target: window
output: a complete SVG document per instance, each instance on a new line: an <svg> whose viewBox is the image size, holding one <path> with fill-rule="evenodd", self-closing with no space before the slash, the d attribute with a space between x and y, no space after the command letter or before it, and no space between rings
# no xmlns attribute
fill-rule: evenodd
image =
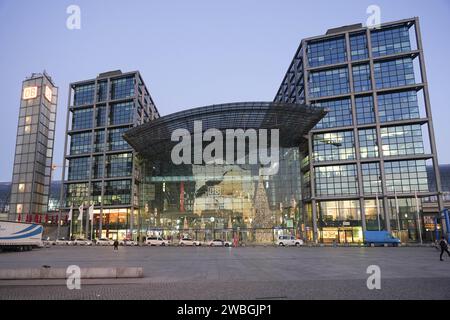
<svg viewBox="0 0 450 320"><path fill-rule="evenodd" d="M399 126L393 127L381 128L381 133L383 156L397 156L419 154L423 154L424 150L421 125L411 125Z"/></svg>
<svg viewBox="0 0 450 320"><path fill-rule="evenodd" d="M89 179L90 169L90 157L84 157L80 158L76 158L69 160L68 175L68 180L82 180Z"/></svg>
<svg viewBox="0 0 450 320"><path fill-rule="evenodd" d="M340 68L336 69L316 72L311 72L309 76L309 89L311 97L320 97L344 94L349 92L349 83L348 72L347 68Z"/></svg>
<svg viewBox="0 0 450 320"><path fill-rule="evenodd" d="M95 156L93 157L92 172L92 178L95 179L102 178L103 176L103 156Z"/></svg>
<svg viewBox="0 0 450 320"><path fill-rule="evenodd" d="M361 33L363 34L350 35L350 42L351 58L352 60L356 60L367 59L368 57L367 39L365 33Z"/></svg>
<svg viewBox="0 0 450 320"><path fill-rule="evenodd" d="M18 186L18 192L25 192L25 185L24 183L20 183Z"/></svg>
<svg viewBox="0 0 450 320"><path fill-rule="evenodd" d="M376 129L360 129L358 132L359 138L360 152L361 158L369 158L378 157L378 149L377 140Z"/></svg>
<svg viewBox="0 0 450 320"><path fill-rule="evenodd" d="M342 224L335 224L335 222L340 222L347 221L345 222L357 221L361 220L359 202L355 200L346 200L344 201L320 201L317 203L319 224L321 227L326 226L339 226Z"/></svg>
<svg viewBox="0 0 450 320"><path fill-rule="evenodd" d="M362 97L355 97L356 116L357 121L358 125L365 124L375 123L375 115L374 110L373 97L371 96L364 96Z"/></svg>
<svg viewBox="0 0 450 320"><path fill-rule="evenodd" d="M94 102L95 86L95 84L89 84L85 85L78 85L74 87L74 105L76 106L88 104L93 104Z"/></svg>
<svg viewBox="0 0 450 320"><path fill-rule="evenodd" d="M346 49L345 40L344 36L339 38L310 42L308 45L308 50L307 50L309 66L313 67L337 63L346 61Z"/></svg>
<svg viewBox="0 0 450 320"><path fill-rule="evenodd" d="M128 78L123 78L112 80L111 85L112 97L110 98L115 99L120 99L134 96L135 92L134 91L134 77L126 77Z"/></svg>
<svg viewBox="0 0 450 320"><path fill-rule="evenodd" d="M401 59L393 60L383 62L379 62L374 64L374 70L376 85L378 89L401 86L410 85L415 83L414 70L413 62L411 58L405 58Z"/></svg>
<svg viewBox="0 0 450 320"><path fill-rule="evenodd" d="M98 82L97 96L98 102L102 102L106 100L107 100L108 95L107 88L107 81L100 81L102 82Z"/></svg>
<svg viewBox="0 0 450 320"><path fill-rule="evenodd" d="M401 26L388 29L376 30L372 31L371 34L372 52L374 57L385 55L398 53L403 52L411 51L410 39L409 34L409 30L407 26Z"/></svg>
<svg viewBox="0 0 450 320"><path fill-rule="evenodd" d="M73 205L74 207L78 206L83 203L87 200L88 192L88 183L76 183L72 184L68 184L66 190L66 206L69 207Z"/></svg>
<svg viewBox="0 0 450 320"><path fill-rule="evenodd" d="M372 89L371 83L370 70L368 63L363 65L361 65L353 66L352 70L353 76L354 91L357 92L367 91Z"/></svg>
<svg viewBox="0 0 450 320"><path fill-rule="evenodd" d="M106 181L105 184L104 197L103 202L104 200L104 205L117 205L130 204L131 198L131 180L119 180L117 181Z"/></svg>
<svg viewBox="0 0 450 320"><path fill-rule="evenodd" d="M70 149L70 153L71 155L87 153L91 152L92 135L91 132L85 132L81 133L71 134Z"/></svg>
<svg viewBox="0 0 450 320"><path fill-rule="evenodd" d="M92 201L94 205L98 206L102 204L101 198L102 192L102 182L94 182L93 184L92 182L91 193Z"/></svg>
<svg viewBox="0 0 450 320"><path fill-rule="evenodd" d="M96 132L95 130L94 145L94 152L103 152L105 149L105 130L97 130Z"/></svg>
<svg viewBox="0 0 450 320"><path fill-rule="evenodd" d="M93 111L92 107L87 109L73 110L72 125L72 130L76 130L83 129L92 128L93 124Z"/></svg>
<svg viewBox="0 0 450 320"><path fill-rule="evenodd" d="M384 230L384 208L381 199L375 200L364 200L365 211L366 225L367 230L372 231Z"/></svg>
<svg viewBox="0 0 450 320"><path fill-rule="evenodd" d="M379 163L363 163L361 165L363 184L363 189L365 194L381 194L382 190L382 183L381 178L380 167Z"/></svg>
<svg viewBox="0 0 450 320"><path fill-rule="evenodd" d="M124 154L120 154L108 155L106 158L106 165L105 163L106 171L106 177L110 178L111 177L119 177L130 176L132 172L132 153L125 153Z"/></svg>
<svg viewBox="0 0 450 320"><path fill-rule="evenodd" d="M420 114L419 109L417 98L417 93L414 91L408 91L404 92L400 92L384 94L378 94L378 102L380 122L385 122L401 120L412 119L420 118Z"/></svg>
<svg viewBox="0 0 450 320"><path fill-rule="evenodd" d="M315 129L330 128L335 127L348 126L352 125L351 99L341 99L335 100L325 101L312 104L318 107L322 107L328 109L329 111L325 117L315 126Z"/></svg>
<svg viewBox="0 0 450 320"><path fill-rule="evenodd" d="M314 161L323 161L346 160L355 159L355 153L353 131L346 131L344 132L339 132L320 134L314 134L313 149L314 149L313 153Z"/></svg>
<svg viewBox="0 0 450 320"><path fill-rule="evenodd" d="M133 119L133 102L127 102L123 103L111 104L110 117L110 125L127 124L132 123Z"/></svg>
<svg viewBox="0 0 450 320"><path fill-rule="evenodd" d="M96 109L96 126L98 127L107 125L106 124L106 106L97 106Z"/></svg>
<svg viewBox="0 0 450 320"><path fill-rule="evenodd" d="M122 138L122 135L130 128L126 127L125 128L121 128L111 129L108 131L108 150L112 151L117 150L129 149L131 148L127 142Z"/></svg>
<svg viewBox="0 0 450 320"><path fill-rule="evenodd" d="M357 174L356 165L341 165L337 166L321 166L315 168L316 192L317 196L340 195L345 195L358 194Z"/></svg>
<svg viewBox="0 0 450 320"><path fill-rule="evenodd" d="M384 163L387 189L389 192L410 193L415 191L422 192L428 192L428 184L425 160L409 160L407 161L398 161L386 162Z"/></svg>

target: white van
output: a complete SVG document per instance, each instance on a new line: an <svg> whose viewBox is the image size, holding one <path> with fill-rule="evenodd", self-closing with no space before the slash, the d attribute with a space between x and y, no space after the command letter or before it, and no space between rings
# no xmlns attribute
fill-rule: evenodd
<svg viewBox="0 0 450 320"><path fill-rule="evenodd" d="M293 236L289 235L283 235L278 237L277 244L280 246L302 246L303 244L303 240L299 239L297 239Z"/></svg>

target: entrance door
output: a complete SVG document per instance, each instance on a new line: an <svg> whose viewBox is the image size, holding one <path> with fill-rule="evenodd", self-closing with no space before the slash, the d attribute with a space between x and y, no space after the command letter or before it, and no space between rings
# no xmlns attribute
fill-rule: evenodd
<svg viewBox="0 0 450 320"><path fill-rule="evenodd" d="M338 234L339 243L354 243L353 232L352 230L344 229L339 229Z"/></svg>

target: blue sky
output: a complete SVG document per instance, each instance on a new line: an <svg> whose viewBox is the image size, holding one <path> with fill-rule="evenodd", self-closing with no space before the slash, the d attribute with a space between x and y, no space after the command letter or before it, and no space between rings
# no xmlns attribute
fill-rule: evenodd
<svg viewBox="0 0 450 320"><path fill-rule="evenodd" d="M117 69L124 71L140 70L161 115L193 107L216 103L253 100L272 100L301 39L322 34L329 28L356 23L366 23L366 8L372 4L380 5L382 22L416 16L420 17L432 106L440 163L450 163L450 152L447 139L450 114L448 101L450 66L450 44L449 39L450 0L412 1L374 1L354 0L332 1L294 1L234 0L220 1L206 0L154 1L74 0L44 1L0 0L0 69L2 73L0 80L1 103L0 132L2 138L0 164L0 181L9 181L11 177L21 85L22 80L33 72L47 71L60 88L54 156L54 164L62 163L68 87L70 82L93 78L100 72ZM81 30L66 29L67 8L71 3L81 7ZM58 171L54 178L61 177Z"/></svg>

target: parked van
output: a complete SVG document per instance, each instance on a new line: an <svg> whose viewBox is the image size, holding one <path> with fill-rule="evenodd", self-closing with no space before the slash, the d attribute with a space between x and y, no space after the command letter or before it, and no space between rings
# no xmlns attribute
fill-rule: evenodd
<svg viewBox="0 0 450 320"><path fill-rule="evenodd" d="M364 244L371 246L382 245L391 245L395 247L396 247L402 242L397 238L393 237L389 232L385 231L367 231L365 232L364 233Z"/></svg>

